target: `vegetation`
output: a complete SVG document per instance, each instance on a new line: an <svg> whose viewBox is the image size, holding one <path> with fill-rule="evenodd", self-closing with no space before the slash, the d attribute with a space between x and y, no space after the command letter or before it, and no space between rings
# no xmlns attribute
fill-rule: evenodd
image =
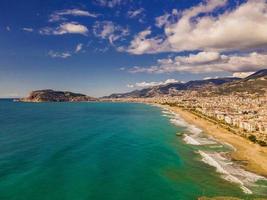
<svg viewBox="0 0 267 200"><path fill-rule="evenodd" d="M257 140L257 143L261 146L267 146L267 143L266 142L261 140Z"/></svg>
<svg viewBox="0 0 267 200"><path fill-rule="evenodd" d="M254 143L257 141L256 136L252 135L249 135L248 139Z"/></svg>

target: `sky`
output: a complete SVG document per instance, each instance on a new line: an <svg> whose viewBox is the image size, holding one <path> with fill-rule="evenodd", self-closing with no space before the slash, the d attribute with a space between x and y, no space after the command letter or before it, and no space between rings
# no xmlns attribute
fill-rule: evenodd
<svg viewBox="0 0 267 200"><path fill-rule="evenodd" d="M244 77L258 70L266 68L267 58L267 2L263 0L234 1L228 0L44 0L29 0L25 1L9 0L0 0L0 97L19 97L26 96L31 90L44 89L66 90L98 97L113 93L124 92L151 86L181 81L198 80L209 78L226 77Z"/></svg>

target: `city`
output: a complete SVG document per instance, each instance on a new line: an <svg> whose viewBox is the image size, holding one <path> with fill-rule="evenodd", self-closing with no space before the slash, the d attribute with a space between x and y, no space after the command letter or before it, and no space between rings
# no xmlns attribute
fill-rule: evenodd
<svg viewBox="0 0 267 200"><path fill-rule="evenodd" d="M256 97L252 95L225 95L206 97L202 97L198 92L194 91L179 91L179 96L173 96L167 95L158 97L148 98L134 98L112 99L112 101L135 102L153 103L164 104L181 107L184 109L215 123L218 123L225 128L234 133L240 135L249 139L254 142L256 142L265 147L267 143L267 96Z"/></svg>

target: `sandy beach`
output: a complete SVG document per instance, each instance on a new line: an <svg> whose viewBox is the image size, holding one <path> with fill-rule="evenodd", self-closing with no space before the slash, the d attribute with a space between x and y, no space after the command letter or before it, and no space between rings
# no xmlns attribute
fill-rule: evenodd
<svg viewBox="0 0 267 200"><path fill-rule="evenodd" d="M231 145L236 149L232 152L230 154L231 159L240 162L242 167L247 170L263 176L267 177L267 147L262 147L249 141L246 139L234 134L223 128L213 123L199 117L181 108L177 107L163 106L166 108L178 114L185 120L189 123L193 124L200 128L207 134L211 135L216 139L222 142L227 143Z"/></svg>

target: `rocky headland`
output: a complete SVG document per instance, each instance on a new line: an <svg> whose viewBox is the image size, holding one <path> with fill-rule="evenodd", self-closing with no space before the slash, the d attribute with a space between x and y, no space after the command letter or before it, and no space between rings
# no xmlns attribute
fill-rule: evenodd
<svg viewBox="0 0 267 200"><path fill-rule="evenodd" d="M45 89L47 90L40 90L32 91L29 95L28 97L22 98L17 101L26 102L83 102L94 101L98 101L98 99L93 97L88 96L83 94L70 92L68 91L56 91L49 89Z"/></svg>

